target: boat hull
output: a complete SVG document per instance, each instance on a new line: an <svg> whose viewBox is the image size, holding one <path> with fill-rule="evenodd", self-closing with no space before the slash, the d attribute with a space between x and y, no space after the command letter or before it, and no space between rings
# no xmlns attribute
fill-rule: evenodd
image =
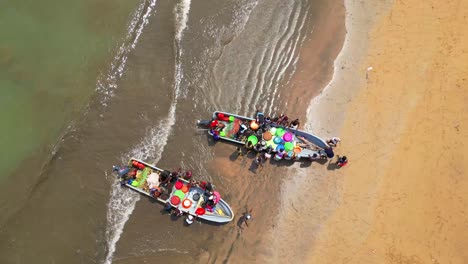
<svg viewBox="0 0 468 264"><path fill-rule="evenodd" d="M197 215L196 210L200 207L202 198L198 201L192 200L194 194L198 193L200 197L203 197L204 190L201 188L193 185L185 195L184 199L190 200L191 206L187 208L183 207L182 202L176 206L171 203L172 208L176 208L185 213L190 214L198 218L208 221L218 223L227 223L232 221L234 217L234 214L230 206L222 199L219 200L214 209L214 213L208 212L202 215ZM126 182L122 185L151 198L163 204L170 202L170 198L166 199L161 199L161 198L152 196L148 191L146 191L142 188L133 186ZM138 159L131 158L130 162L130 166L134 160L144 165L147 167L156 172L162 173L164 170L145 162ZM170 192L169 197L172 197L177 190L174 186ZM179 178L178 180L186 184L190 184L187 180Z"/></svg>
<svg viewBox="0 0 468 264"><path fill-rule="evenodd" d="M322 154L321 150L323 150L327 147L329 147L325 140L313 134L303 131L281 126L275 124L271 124L271 127L280 128L289 133L293 134L293 141L298 142L302 142L299 137L305 138L309 142L314 145L314 147L306 148L302 148L300 152L295 154L296 160L303 158L308 158L312 155L317 154ZM234 121L238 119L245 123L249 123L255 120L254 118L242 116L230 113L219 111L215 111L212 116L213 120L218 118L218 114L221 114L227 117L234 117ZM232 142L237 144L246 145L247 137L242 139L236 138L231 135L228 136L218 135L220 139ZM228 121L219 120L217 121L223 123L225 127L229 127L232 122ZM212 129L207 132L212 136L214 136ZM275 148L273 151L275 153L277 152L276 148L278 144L274 144ZM256 135L260 138L264 139L261 135ZM206 120L202 123L206 125Z"/></svg>

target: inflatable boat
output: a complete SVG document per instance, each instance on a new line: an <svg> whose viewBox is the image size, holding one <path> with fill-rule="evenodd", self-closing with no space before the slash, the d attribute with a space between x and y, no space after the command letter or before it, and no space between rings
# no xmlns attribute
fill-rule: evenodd
<svg viewBox="0 0 468 264"><path fill-rule="evenodd" d="M122 177L122 185L156 200L165 205L170 204L173 208L177 208L182 212L210 222L221 223L226 223L232 221L234 217L234 213L228 204L223 200L218 192L214 191L215 206L210 207L202 206L207 199L205 189L201 186L192 184L188 181L179 177L173 182L164 183L165 187L161 182L161 178L169 177L170 172L147 163L138 159L131 158L127 167L123 168L125 175L118 175ZM160 190L164 187L165 191L158 195L153 194L155 189ZM133 175L127 178L127 174Z"/></svg>

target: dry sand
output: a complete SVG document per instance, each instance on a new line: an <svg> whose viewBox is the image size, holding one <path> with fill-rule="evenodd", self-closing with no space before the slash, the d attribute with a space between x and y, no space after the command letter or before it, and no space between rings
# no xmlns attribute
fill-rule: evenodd
<svg viewBox="0 0 468 264"><path fill-rule="evenodd" d="M343 169L327 171L325 186L335 186L336 193L330 196L330 204L317 211L323 219L309 238L310 245L307 263L468 263L468 181L467 177L468 155L467 145L468 139L468 34L468 1L420 1L414 0L396 1L387 7L385 3L365 3L349 0L347 4L348 47L336 65L334 80L324 93L316 99L310 110L313 114L328 112L327 118L310 123L316 126L330 125L330 131L318 131L327 135L339 131L344 144L337 151L350 157L350 164ZM351 39L360 35L360 42L370 40L369 44L360 49ZM366 68L373 67L366 80ZM370 28L369 38L364 37ZM349 31L355 23L354 32ZM369 7L372 12L363 12Z"/></svg>

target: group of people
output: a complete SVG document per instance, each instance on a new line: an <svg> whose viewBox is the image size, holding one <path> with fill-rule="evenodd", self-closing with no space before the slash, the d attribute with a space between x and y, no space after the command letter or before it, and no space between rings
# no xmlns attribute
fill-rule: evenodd
<svg viewBox="0 0 468 264"><path fill-rule="evenodd" d="M300 124L299 119L295 119L291 121L290 121L289 117L284 114L280 114L280 115L273 118L268 117L270 116L265 117L265 116L261 111L257 110L255 115L256 117L256 121L260 126L260 127L268 129L268 127L272 125L279 126L288 127L294 129L298 129L298 128Z"/></svg>
<svg viewBox="0 0 468 264"><path fill-rule="evenodd" d="M185 218L185 222L189 225L193 224L196 218L196 217L190 214L186 214L183 211L178 208L173 208L170 202L166 202L164 209L166 212L176 217L180 217L184 215L184 214L186 215Z"/></svg>
<svg viewBox="0 0 468 264"><path fill-rule="evenodd" d="M298 129L300 124L299 119L295 119L291 121L288 116L282 114L273 118L267 117L261 112L257 109L255 116L255 121L253 125L250 121L245 121L240 123L238 131L232 135L236 140L240 140L253 134L257 134L259 135L265 131L266 131L272 126L279 126L288 127L294 129ZM226 127L223 123L218 121L217 119L213 119L209 124L209 129L215 140L218 140L221 136L221 132Z"/></svg>

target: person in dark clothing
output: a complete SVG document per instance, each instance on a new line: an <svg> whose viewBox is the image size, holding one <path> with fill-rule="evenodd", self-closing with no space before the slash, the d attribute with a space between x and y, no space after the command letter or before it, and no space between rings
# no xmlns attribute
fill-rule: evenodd
<svg viewBox="0 0 468 264"><path fill-rule="evenodd" d="M252 214L252 209L244 213L243 214L240 225L239 225L243 230L242 224L245 223L245 224L248 228L248 221L252 219L251 212Z"/></svg>
<svg viewBox="0 0 468 264"><path fill-rule="evenodd" d="M328 158L333 158L335 154L334 153L332 148L327 146L324 150Z"/></svg>
<svg viewBox="0 0 468 264"><path fill-rule="evenodd" d="M256 162L257 167L262 168L263 168L263 163L262 165L263 161L263 160L261 156L262 155L258 155L255 159L255 164Z"/></svg>
<svg viewBox="0 0 468 264"><path fill-rule="evenodd" d="M167 213L171 213L172 207L170 203L168 202L167 202L164 207L164 209Z"/></svg>
<svg viewBox="0 0 468 264"><path fill-rule="evenodd" d="M293 120L290 124L290 128L294 129L298 129L298 128L300 124L299 119L297 119Z"/></svg>

